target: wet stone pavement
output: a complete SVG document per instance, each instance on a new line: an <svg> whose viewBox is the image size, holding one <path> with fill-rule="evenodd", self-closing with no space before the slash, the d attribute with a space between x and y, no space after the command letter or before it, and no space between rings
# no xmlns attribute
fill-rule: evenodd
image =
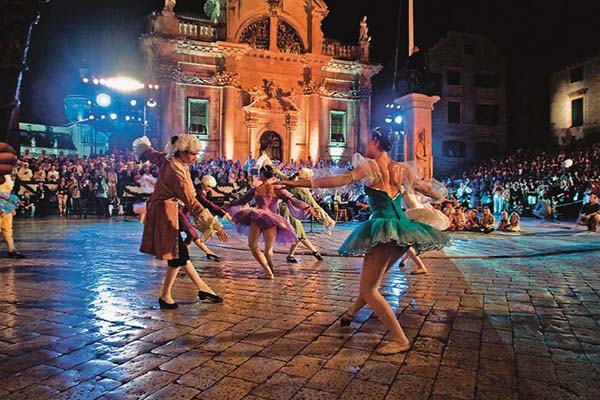
<svg viewBox="0 0 600 400"><path fill-rule="evenodd" d="M349 328L341 328L338 319L357 294L361 259L334 257L336 249L353 225L340 226L332 236L314 233L311 237L327 257L319 263L309 255L299 254L300 264L286 264L284 254L276 254L276 281L265 280L245 247L245 240L233 232L230 242L211 246L227 261L209 263L196 248L191 251L201 275L225 300L223 304L199 303L193 285L182 275L175 285L174 296L181 306L177 311L160 311L157 300L164 269L163 263L138 252L142 226L138 222L48 219L15 221L17 244L30 258L22 260L0 259L0 398L7 399L262 399L600 399L600 236L572 229L567 225L526 223L527 236L456 234L451 248L427 256L429 275L410 275L411 266L391 269L382 291L394 308L413 345L409 353L382 357L373 351L387 339L383 326L368 308L363 309Z"/></svg>

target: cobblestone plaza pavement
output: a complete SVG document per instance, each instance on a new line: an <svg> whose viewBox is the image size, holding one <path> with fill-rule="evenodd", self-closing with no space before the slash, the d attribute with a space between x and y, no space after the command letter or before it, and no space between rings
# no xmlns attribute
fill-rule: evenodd
<svg viewBox="0 0 600 400"><path fill-rule="evenodd" d="M367 307L349 328L340 327L338 319L357 294L361 259L334 257L336 249L353 225L341 225L332 236L317 234L310 236L326 256L322 263L300 253L301 264L286 264L284 254L276 254L276 281L256 279L262 275L245 246L245 240L228 228L233 237L227 244L213 246L226 262L206 262L197 249L191 251L202 276L225 300L223 304L199 303L189 279L178 279L173 293L181 308L162 312L156 304L165 264L138 252L142 227L138 222L48 219L15 221L17 246L30 257L23 260L0 259L0 398L11 399L217 399L475 399L600 399L600 235L569 229L569 225L525 223L526 236L455 234L452 248L427 255L429 275L409 275L410 268L393 267L382 291L395 309L414 346L405 355L381 356L373 352L386 339L384 328Z"/></svg>

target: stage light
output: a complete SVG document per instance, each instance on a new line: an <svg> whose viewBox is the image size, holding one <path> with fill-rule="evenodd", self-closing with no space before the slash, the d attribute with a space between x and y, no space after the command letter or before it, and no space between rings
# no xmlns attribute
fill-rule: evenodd
<svg viewBox="0 0 600 400"><path fill-rule="evenodd" d="M105 115L101 115L100 119L104 120L106 117Z"/></svg>
<svg viewBox="0 0 600 400"><path fill-rule="evenodd" d="M157 106L157 102L152 98L151 98L147 101L146 105L151 108L153 108Z"/></svg>
<svg viewBox="0 0 600 400"><path fill-rule="evenodd" d="M397 115L394 119L395 124L396 124L400 125L402 123L403 119L401 115Z"/></svg>
<svg viewBox="0 0 600 400"><path fill-rule="evenodd" d="M104 84L108 87L115 90L125 92L131 92L139 90L144 88L144 84L132 78L126 77L112 77L114 78L109 78L105 80Z"/></svg>
<svg viewBox="0 0 600 400"><path fill-rule="evenodd" d="M152 84L148 84L148 89L153 89L153 85Z"/></svg>
<svg viewBox="0 0 600 400"><path fill-rule="evenodd" d="M392 120L392 116L389 115L385 117L384 121L389 124L391 123L393 119Z"/></svg>
<svg viewBox="0 0 600 400"><path fill-rule="evenodd" d="M159 90L159 85L157 84L155 84L154 87L155 90Z"/></svg>
<svg viewBox="0 0 600 400"><path fill-rule="evenodd" d="M397 105L396 108L397 109L401 109L401 105Z"/></svg>
<svg viewBox="0 0 600 400"><path fill-rule="evenodd" d="M135 107L137 104L137 100L133 99L130 101L130 105L133 107Z"/></svg>
<svg viewBox="0 0 600 400"><path fill-rule="evenodd" d="M89 84L89 78L85 77L82 79L83 83L87 84L88 82Z"/></svg>
<svg viewBox="0 0 600 400"><path fill-rule="evenodd" d="M116 113L112 113L109 115L111 120L115 120L117 119L117 115Z"/></svg>
<svg viewBox="0 0 600 400"><path fill-rule="evenodd" d="M96 85L98 85L99 84L99 80L96 78L93 79L93 84Z"/></svg>
<svg viewBox="0 0 600 400"><path fill-rule="evenodd" d="M138 121L141 122L142 120L141 116L140 118L139 116Z"/></svg>
<svg viewBox="0 0 600 400"><path fill-rule="evenodd" d="M105 81L106 82L104 79L100 79L99 81L100 85L105 85Z"/></svg>
<svg viewBox="0 0 600 400"><path fill-rule="evenodd" d="M107 94L105 93L101 93L96 96L96 101L99 106L103 107L107 107L111 105L112 101L111 97Z"/></svg>
<svg viewBox="0 0 600 400"><path fill-rule="evenodd" d="M92 114L90 115L89 115L88 119L90 120L94 120L95 118L96 117Z"/></svg>
<svg viewBox="0 0 600 400"><path fill-rule="evenodd" d="M87 103L88 105L92 105L92 101L90 100L88 100Z"/></svg>
<svg viewBox="0 0 600 400"><path fill-rule="evenodd" d="M131 118L128 114L126 117L125 115L125 120L128 121L130 121Z"/></svg>

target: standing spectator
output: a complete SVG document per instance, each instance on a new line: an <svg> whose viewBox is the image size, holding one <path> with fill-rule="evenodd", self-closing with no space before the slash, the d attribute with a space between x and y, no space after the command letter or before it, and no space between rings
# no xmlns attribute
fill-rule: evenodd
<svg viewBox="0 0 600 400"><path fill-rule="evenodd" d="M59 216L67 216L67 204L68 199L69 191L65 178L61 178L56 191L58 207Z"/></svg>
<svg viewBox="0 0 600 400"><path fill-rule="evenodd" d="M93 189L96 200L96 213L99 218L103 218L107 216L108 208L108 186L105 179L103 175L99 175L96 179Z"/></svg>
<svg viewBox="0 0 600 400"><path fill-rule="evenodd" d="M75 176L71 176L68 186L68 189L71 202L71 211L72 215L77 215L82 218L81 199L81 189L78 181Z"/></svg>
<svg viewBox="0 0 600 400"><path fill-rule="evenodd" d="M9 257L12 258L21 259L26 257L25 255L17 250L14 243L13 234L13 216L15 212L11 207L5 208L4 206L0 211L0 229L9 251ZM14 187L14 183L10 175L4 175L4 181L0 186L0 195L1 201L5 202L9 207L9 197Z"/></svg>
<svg viewBox="0 0 600 400"><path fill-rule="evenodd" d="M37 206L38 216L43 218L47 216L49 212L49 200L50 192L46 185L42 182L43 183L39 183L37 189L36 188Z"/></svg>

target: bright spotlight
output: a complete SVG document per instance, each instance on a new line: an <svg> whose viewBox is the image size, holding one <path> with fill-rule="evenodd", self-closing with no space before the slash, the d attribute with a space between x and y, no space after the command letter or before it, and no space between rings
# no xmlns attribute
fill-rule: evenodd
<svg viewBox="0 0 600 400"><path fill-rule="evenodd" d="M388 116L385 117L384 121L389 124L390 123L392 122L392 117L388 115Z"/></svg>
<svg viewBox="0 0 600 400"><path fill-rule="evenodd" d="M105 115L101 115L100 119L101 118L103 120L107 117Z"/></svg>
<svg viewBox="0 0 600 400"><path fill-rule="evenodd" d="M105 80L104 85L110 88L118 91L127 92L131 92L139 90L144 88L144 84L132 78L126 77L112 77L114 78L109 78Z"/></svg>
<svg viewBox="0 0 600 400"><path fill-rule="evenodd" d="M154 87L155 90L159 90L159 85L157 84L155 84Z"/></svg>
<svg viewBox="0 0 600 400"><path fill-rule="evenodd" d="M394 119L395 124L396 124L400 125L402 123L403 119L401 115L397 115Z"/></svg>
<svg viewBox="0 0 600 400"><path fill-rule="evenodd" d="M90 115L89 115L88 119L90 120L94 120L95 118L96 117L92 114Z"/></svg>
<svg viewBox="0 0 600 400"><path fill-rule="evenodd" d="M99 80L96 78L93 79L93 84L96 85L98 85L99 84Z"/></svg>
<svg viewBox="0 0 600 400"><path fill-rule="evenodd" d="M111 97L107 94L105 93L101 93L97 95L96 100L97 104L102 107L107 107L111 105L112 101Z"/></svg>
<svg viewBox="0 0 600 400"><path fill-rule="evenodd" d="M88 82L89 84L89 78L85 77L83 78L82 79L83 83L87 84Z"/></svg>
<svg viewBox="0 0 600 400"><path fill-rule="evenodd" d="M137 104L137 100L133 99L130 101L130 105L133 107L135 107Z"/></svg>
<svg viewBox="0 0 600 400"><path fill-rule="evenodd" d="M112 113L109 115L111 120L115 120L117 119L117 115L116 113Z"/></svg>
<svg viewBox="0 0 600 400"><path fill-rule="evenodd" d="M128 114L126 117L125 115L125 120L128 121L130 121L131 118Z"/></svg>
<svg viewBox="0 0 600 400"><path fill-rule="evenodd" d="M146 104L148 107L153 108L157 106L157 102L152 98L148 100Z"/></svg>

